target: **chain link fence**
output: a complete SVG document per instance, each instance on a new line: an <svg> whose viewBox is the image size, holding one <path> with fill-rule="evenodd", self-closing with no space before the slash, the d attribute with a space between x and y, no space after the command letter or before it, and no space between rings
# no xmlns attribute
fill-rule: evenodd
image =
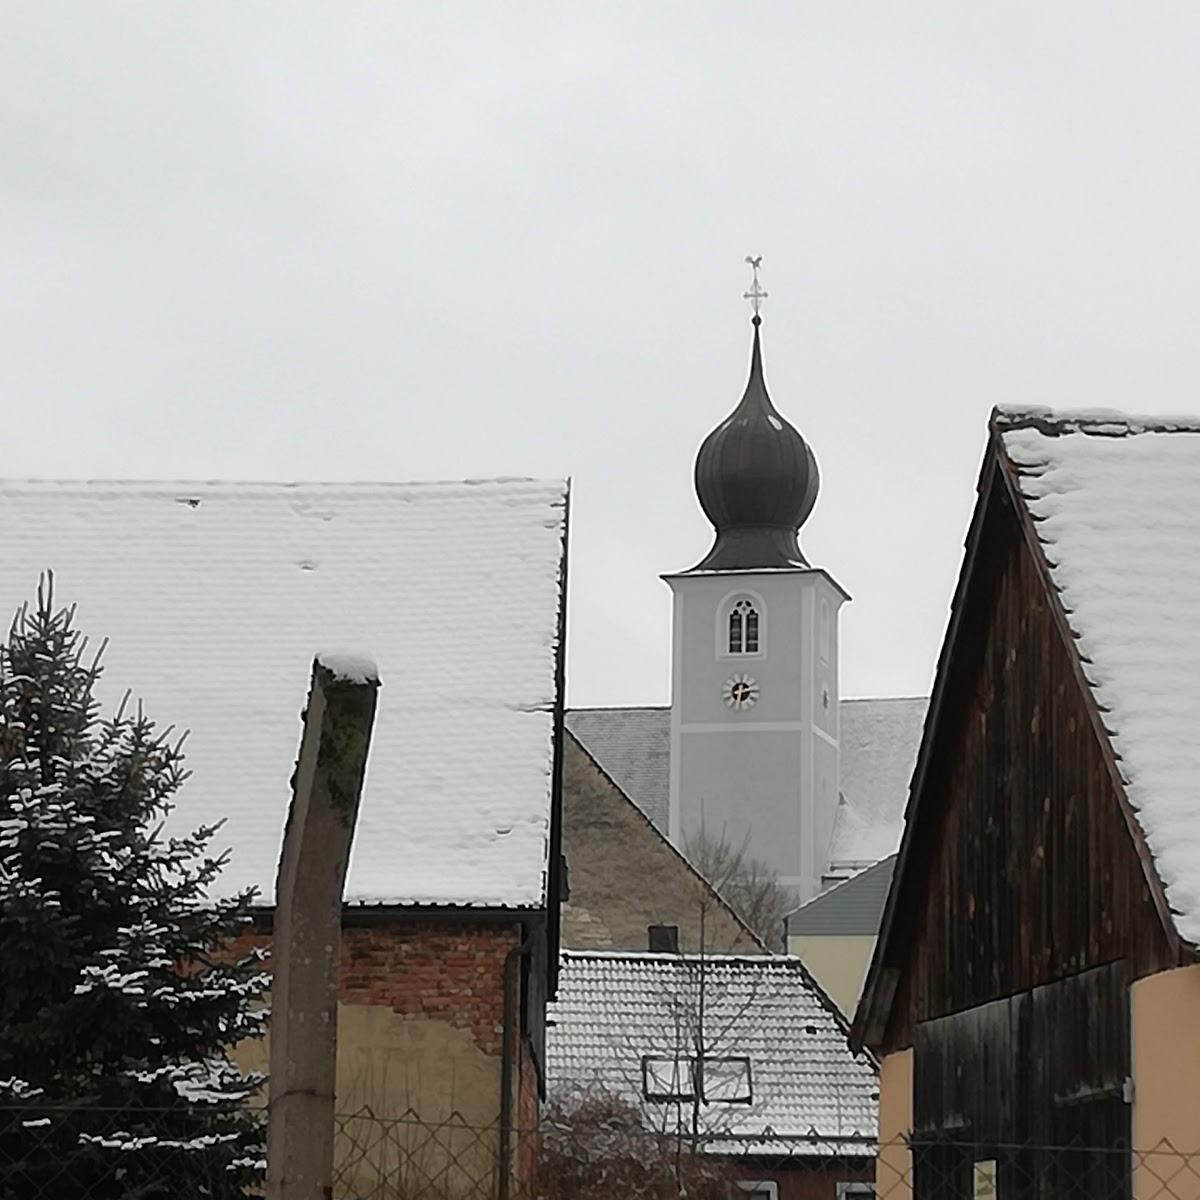
<svg viewBox="0 0 1200 1200"><path fill-rule="evenodd" d="M499 1125L474 1125L455 1112L438 1121L427 1121L411 1110L398 1117L376 1115L369 1107L335 1117L333 1195L338 1200L491 1200L498 1194L499 1158ZM513 1142L530 1135L514 1131Z"/></svg>
<svg viewBox="0 0 1200 1200"><path fill-rule="evenodd" d="M917 1138L876 1145L868 1137L827 1141L816 1136L670 1135L619 1125L582 1129L550 1120L539 1129L512 1131L507 1200L848 1200L865 1197L905 1200L1200 1200L1200 1153L1183 1152L1167 1144L1133 1150L1117 1146L1034 1146ZM125 1110L0 1106L0 1200L230 1200L264 1194L265 1114L197 1109ZM457 1114L428 1122L412 1111L395 1118L366 1109L336 1116L334 1200L497 1200L501 1195L498 1126L473 1124Z"/></svg>

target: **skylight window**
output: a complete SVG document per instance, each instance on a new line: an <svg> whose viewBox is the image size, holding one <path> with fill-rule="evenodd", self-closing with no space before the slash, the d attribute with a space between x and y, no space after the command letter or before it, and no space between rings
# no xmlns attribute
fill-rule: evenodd
<svg viewBox="0 0 1200 1200"><path fill-rule="evenodd" d="M749 1104L752 1098L750 1059L742 1057L704 1058L703 1064L702 1097L706 1103Z"/></svg>
<svg viewBox="0 0 1200 1200"><path fill-rule="evenodd" d="M695 1100L698 1086L702 1102L709 1104L750 1104L753 1098L750 1062L749 1057L704 1057L701 1070L697 1070L697 1059L693 1057L681 1058L647 1056L642 1059L643 1079L643 1094L647 1100L659 1102Z"/></svg>
<svg viewBox="0 0 1200 1200"><path fill-rule="evenodd" d="M685 1059L645 1056L642 1061L643 1071L643 1091L646 1099L652 1101L678 1101L694 1099L693 1059Z"/></svg>

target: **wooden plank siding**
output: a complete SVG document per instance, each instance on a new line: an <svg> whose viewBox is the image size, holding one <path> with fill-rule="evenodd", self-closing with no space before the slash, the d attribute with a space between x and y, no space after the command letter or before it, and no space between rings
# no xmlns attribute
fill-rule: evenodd
<svg viewBox="0 0 1200 1200"><path fill-rule="evenodd" d="M914 1077L914 1131L918 1137L947 1135L959 1140L989 1144L1008 1141L1060 1144L1107 1145L1128 1137L1124 1085L1130 1071L1129 1007L1125 963L1119 962L919 1025L915 1032Z"/></svg>
<svg viewBox="0 0 1200 1200"><path fill-rule="evenodd" d="M1129 1191L1130 1115L1123 1086L1130 1073L1129 1003L1125 963L1119 962L917 1026L915 1035L914 1072L914 1162L916 1193L925 1200L971 1195L971 1164L992 1159L998 1164L1000 1193L1010 1198L1075 1196L1120 1197Z"/></svg>
<svg viewBox="0 0 1200 1200"><path fill-rule="evenodd" d="M880 967L894 973L896 990L878 1048L886 1052L912 1045L916 1024L970 1009L1115 961L1126 960L1133 979L1174 964L1175 958L1130 835L1074 663L1035 558L997 466L979 527L977 557L961 605L961 625L952 661L944 663L946 692L927 748L928 762L912 811L920 814L909 834L908 868L898 876L893 928Z"/></svg>

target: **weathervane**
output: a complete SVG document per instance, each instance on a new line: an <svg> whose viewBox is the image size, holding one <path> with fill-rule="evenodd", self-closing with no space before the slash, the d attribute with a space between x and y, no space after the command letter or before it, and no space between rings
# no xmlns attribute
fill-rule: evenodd
<svg viewBox="0 0 1200 1200"><path fill-rule="evenodd" d="M753 257L748 255L744 261L751 266L753 273L753 282L750 290L744 294L743 298L751 301L754 313L754 320L756 324L760 319L759 314L762 301L768 298L768 293L761 287L758 275L762 260L762 256Z"/></svg>

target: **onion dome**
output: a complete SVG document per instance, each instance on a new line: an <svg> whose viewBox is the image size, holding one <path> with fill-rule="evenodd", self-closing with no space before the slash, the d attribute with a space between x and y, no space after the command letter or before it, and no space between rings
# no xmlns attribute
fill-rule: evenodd
<svg viewBox="0 0 1200 1200"><path fill-rule="evenodd" d="M695 487L701 506L716 530L716 539L708 554L693 570L706 571L808 567L799 545L798 530L813 509L819 486L818 468L813 453L799 432L777 412L768 395L763 376L759 330L761 317L753 316L754 336L749 379L742 400L730 416L707 436L700 448L695 465Z"/></svg>

